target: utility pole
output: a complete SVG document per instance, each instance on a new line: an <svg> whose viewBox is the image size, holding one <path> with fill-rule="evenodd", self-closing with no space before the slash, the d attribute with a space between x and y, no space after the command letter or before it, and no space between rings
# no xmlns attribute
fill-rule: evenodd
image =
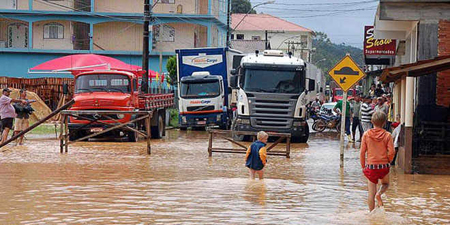
<svg viewBox="0 0 450 225"><path fill-rule="evenodd" d="M227 0L227 31L226 46L229 47L231 46L230 37L230 23L231 7L231 0Z"/></svg>
<svg viewBox="0 0 450 225"><path fill-rule="evenodd" d="M143 46L142 65L142 69L144 72L142 80L141 89L144 93L149 93L149 83L148 85L149 79L148 75L149 69L149 65L148 67L149 61L149 28L151 16L150 5L150 0L144 0L144 24L143 31L144 29L143 36Z"/></svg>
<svg viewBox="0 0 450 225"><path fill-rule="evenodd" d="M265 48L267 51L268 47L268 32L269 31L265 30Z"/></svg>

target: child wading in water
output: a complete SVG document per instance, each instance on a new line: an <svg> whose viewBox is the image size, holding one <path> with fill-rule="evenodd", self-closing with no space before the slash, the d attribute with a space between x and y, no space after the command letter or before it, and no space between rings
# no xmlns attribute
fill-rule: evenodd
<svg viewBox="0 0 450 225"><path fill-rule="evenodd" d="M379 207L383 206L381 195L385 193L389 186L389 179L390 163L394 156L395 152L393 143L393 139L390 133L384 130L383 127L386 122L387 118L386 114L380 111L376 111L373 115L371 120L374 128L364 133L361 145L360 156L360 162L364 174L368 180L368 202L369 210L372 211L375 207L375 197ZM381 180L381 186L377 193L377 185L379 180ZM367 153L367 159L365 158Z"/></svg>
<svg viewBox="0 0 450 225"><path fill-rule="evenodd" d="M267 152L265 147L268 139L268 135L265 131L260 131L257 135L257 141L254 142L247 150L245 159L246 163L245 165L249 168L250 177L251 179L255 179L255 173L257 173L259 177L260 180L263 179L264 167L266 163Z"/></svg>

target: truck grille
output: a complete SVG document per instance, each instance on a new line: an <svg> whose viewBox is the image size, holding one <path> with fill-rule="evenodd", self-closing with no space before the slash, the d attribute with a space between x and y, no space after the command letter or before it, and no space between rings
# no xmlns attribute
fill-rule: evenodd
<svg viewBox="0 0 450 225"><path fill-rule="evenodd" d="M214 110L214 106L189 106L191 107L187 107L187 111L209 111Z"/></svg>
<svg viewBox="0 0 450 225"><path fill-rule="evenodd" d="M248 97L249 101L250 112L251 118L251 123L252 127L263 129L288 129L292 127L293 117L297 100L297 96L284 95L268 94L258 94L254 93L256 94L252 94Z"/></svg>

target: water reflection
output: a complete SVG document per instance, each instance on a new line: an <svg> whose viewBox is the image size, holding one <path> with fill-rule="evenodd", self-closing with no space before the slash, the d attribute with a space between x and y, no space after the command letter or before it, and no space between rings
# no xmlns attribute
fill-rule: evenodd
<svg viewBox="0 0 450 225"><path fill-rule="evenodd" d="M350 145L345 149L345 167L339 170L339 155L338 140L334 134L316 134L308 144L292 144L291 159L270 155L264 180L249 180L242 154L215 154L209 159L207 152L207 137L205 132L187 132L169 131L166 139L152 141L152 155L148 156L145 151L145 143L84 142L71 146L68 154L59 154L58 142L53 140L31 140L25 145L0 153L0 224L81 223L110 224L114 223L145 224L432 224L450 224L450 176L405 175L394 170L391 174L391 186L386 194L385 211L369 216L366 205L367 185L359 166L358 142L354 147ZM217 146L232 147L225 141L217 141Z"/></svg>

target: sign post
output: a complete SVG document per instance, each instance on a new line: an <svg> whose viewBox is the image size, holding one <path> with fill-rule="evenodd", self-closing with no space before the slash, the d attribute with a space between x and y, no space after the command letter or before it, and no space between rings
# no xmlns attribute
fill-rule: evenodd
<svg viewBox="0 0 450 225"><path fill-rule="evenodd" d="M347 94L348 90L363 78L365 77L365 74L354 61L348 53L343 59L332 68L329 72L329 74L338 85L343 91L342 110L341 118L340 141L340 167L342 168L344 165L344 139L346 123L347 103L347 98L348 98Z"/></svg>

